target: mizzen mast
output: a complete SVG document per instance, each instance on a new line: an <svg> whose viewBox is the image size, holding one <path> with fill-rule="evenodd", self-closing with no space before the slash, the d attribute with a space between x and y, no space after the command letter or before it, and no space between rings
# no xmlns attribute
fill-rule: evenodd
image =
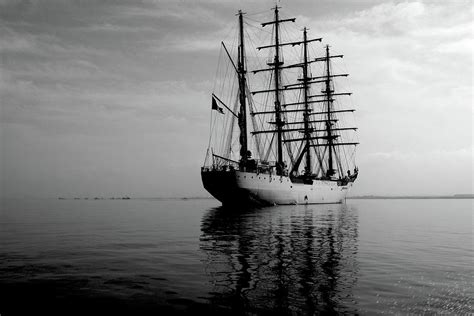
<svg viewBox="0 0 474 316"><path fill-rule="evenodd" d="M249 157L248 153L247 130L246 91L246 77L245 56L244 41L243 18L243 13L240 9L238 13L239 19L239 40L238 59L237 68L239 88L239 93L240 111L238 115L238 123L240 130L240 135L239 139L240 145L240 168L243 169L246 167Z"/></svg>

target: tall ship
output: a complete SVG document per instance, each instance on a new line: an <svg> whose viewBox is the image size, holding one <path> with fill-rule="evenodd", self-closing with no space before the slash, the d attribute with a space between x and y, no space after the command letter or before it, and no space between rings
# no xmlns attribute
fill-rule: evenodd
<svg viewBox="0 0 474 316"><path fill-rule="evenodd" d="M342 203L358 175L355 157L357 141L356 128L350 118L355 110L349 104L351 92L339 91L340 81L349 75L339 71L340 67L333 65L344 55L332 54L330 45L322 45L322 38L311 38L307 28L295 27L297 19L280 15L280 9L277 5L271 12L271 17L261 23L239 10L233 39L226 43L221 41L221 49L212 98L209 144L201 174L204 187L210 194L225 205L247 204L268 205Z"/></svg>

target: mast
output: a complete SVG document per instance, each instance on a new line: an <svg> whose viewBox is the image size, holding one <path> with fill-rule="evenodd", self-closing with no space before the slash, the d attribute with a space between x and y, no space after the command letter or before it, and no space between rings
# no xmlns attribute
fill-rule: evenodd
<svg viewBox="0 0 474 316"><path fill-rule="evenodd" d="M277 174L281 175L283 172L283 161L282 138L282 127L284 126L284 122L282 122L281 115L280 90L280 66L283 64L280 62L279 49L279 15L278 6L275 6L275 46L274 69L275 98L275 119L277 131L277 163L276 168Z"/></svg>
<svg viewBox="0 0 474 316"><path fill-rule="evenodd" d="M325 93L327 101L326 126L327 137L328 155L328 169L326 173L326 176L330 177L334 175L335 171L333 167L333 143L332 130L331 115L332 95L332 91L330 85L331 76L330 75L330 65L329 44L326 47L326 70L325 91L322 92Z"/></svg>
<svg viewBox="0 0 474 316"><path fill-rule="evenodd" d="M241 169L244 169L246 167L248 159L247 130L247 124L246 120L247 116L246 109L246 79L245 58L244 41L243 18L243 14L240 9L238 13L239 19L239 36L238 63L237 67L239 83L239 91L240 111L238 117L238 122L240 130L240 136L239 140L241 145L240 152L241 159L240 164Z"/></svg>
<svg viewBox="0 0 474 316"><path fill-rule="evenodd" d="M303 74L304 101L305 111L303 115L304 127L304 134L306 141L305 152L306 150L306 160L305 175L312 175L311 165L310 144L311 130L310 132L309 120L310 110L308 100L308 91L309 87L308 80L308 65L307 42L307 30L305 26L303 34L304 35L303 40L304 59Z"/></svg>

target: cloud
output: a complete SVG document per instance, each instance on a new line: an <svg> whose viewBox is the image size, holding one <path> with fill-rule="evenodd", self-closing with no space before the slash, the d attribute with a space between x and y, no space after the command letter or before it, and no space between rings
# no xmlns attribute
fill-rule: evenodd
<svg viewBox="0 0 474 316"><path fill-rule="evenodd" d="M19 195L36 190L39 195L73 194L77 192L119 192L153 196L185 192L204 194L199 177L199 169L208 139L209 99L221 41L230 37L235 30L237 6L246 7L248 22L260 29L255 20L270 18L272 3L193 1L112 1L81 2L71 1L3 1L0 14L0 68L2 170L9 179L4 194ZM472 10L469 2L450 3L418 1L391 2L365 1L361 2L321 1L317 3L298 1L298 5L284 4L297 14L296 36L300 36L300 25L307 25L314 36L321 36L335 54L342 53L346 58L333 69L351 74L338 88L354 92L353 102L357 110L360 145L357 158L362 173L354 191L361 194L452 193L468 187L472 174L472 155L467 154L472 146ZM260 40L268 41L270 34L266 33ZM254 45L246 46L250 53ZM320 45L314 53L323 51Z"/></svg>
<svg viewBox="0 0 474 316"><path fill-rule="evenodd" d="M444 150L436 149L421 153L419 152L403 152L399 151L385 152L378 152L370 153L365 156L368 160L373 162L378 161L381 159L385 159L397 161L404 161L409 163L417 161L420 163L424 161L427 155L433 159L450 160L456 161L459 160L466 160L473 156L472 148L467 146L462 148L453 150Z"/></svg>
<svg viewBox="0 0 474 316"><path fill-rule="evenodd" d="M473 173L474 169L472 148L467 143L465 147L453 150L446 150L434 149L423 152L406 152L398 151L370 153L359 157L360 169L360 181L351 194L363 194L414 195L436 195L464 193L472 193L473 187ZM370 191L365 187L371 187Z"/></svg>
<svg viewBox="0 0 474 316"><path fill-rule="evenodd" d="M325 42L331 45L334 54L343 53L352 84L349 90L354 92L353 98L358 110L360 146L357 159L361 169L361 178L355 190L360 193L371 193L376 187L380 194L413 194L410 192L439 193L472 190L471 180L473 176L472 163L472 146L472 22L470 6L462 2L452 5L415 1L397 3L389 2L336 18L332 16L322 17L317 21L306 20L312 31L322 36ZM416 180L407 181L411 175ZM378 181L381 176L386 181ZM456 167L451 163L456 160ZM395 170L403 170L402 174Z"/></svg>
<svg viewBox="0 0 474 316"><path fill-rule="evenodd" d="M59 37L48 33L34 33L27 31L19 31L14 28L0 25L0 31L2 34L2 38L0 38L0 53L4 54L19 54L17 53L42 57L70 58L74 56L99 55L104 54L104 51L96 48L89 47L79 44L72 45L65 42Z"/></svg>

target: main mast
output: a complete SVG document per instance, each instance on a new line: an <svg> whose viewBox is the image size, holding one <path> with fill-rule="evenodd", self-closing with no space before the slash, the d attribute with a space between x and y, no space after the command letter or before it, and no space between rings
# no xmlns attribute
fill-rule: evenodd
<svg viewBox="0 0 474 316"><path fill-rule="evenodd" d="M308 45L307 36L307 31L306 26L304 29L303 46L304 44L303 51L304 56L303 75L304 103L305 111L303 114L304 128L304 134L306 143L305 146L306 158L305 175L312 175L311 165L310 144L311 131L309 124L310 107L308 101L309 80L308 75L308 64L307 43Z"/></svg>
<svg viewBox="0 0 474 316"><path fill-rule="evenodd" d="M238 117L238 122L240 130L240 136L239 140L241 145L240 152L241 159L240 160L240 168L245 169L247 164L248 158L247 131L247 124L246 120L247 116L246 111L246 77L245 58L244 41L243 18L243 14L240 9L238 13L239 19L239 37L238 62L237 69L238 73L239 89L239 93L240 109Z"/></svg>
<svg viewBox="0 0 474 316"><path fill-rule="evenodd" d="M283 173L283 160L282 137L282 127L285 125L281 118L280 88L280 66L284 63L280 62L279 49L279 15L278 6L275 6L275 46L274 69L275 98L275 122L277 129L277 158L276 171L279 175Z"/></svg>
<svg viewBox="0 0 474 316"><path fill-rule="evenodd" d="M327 135L328 157L328 168L326 172L326 176L329 177L333 176L335 173L333 166L333 147L332 124L331 120L332 96L332 92L330 84L331 79L330 70L330 65L329 44L326 47L326 59L325 57L326 65L326 72L325 91L322 91L326 94L327 106L326 127Z"/></svg>

